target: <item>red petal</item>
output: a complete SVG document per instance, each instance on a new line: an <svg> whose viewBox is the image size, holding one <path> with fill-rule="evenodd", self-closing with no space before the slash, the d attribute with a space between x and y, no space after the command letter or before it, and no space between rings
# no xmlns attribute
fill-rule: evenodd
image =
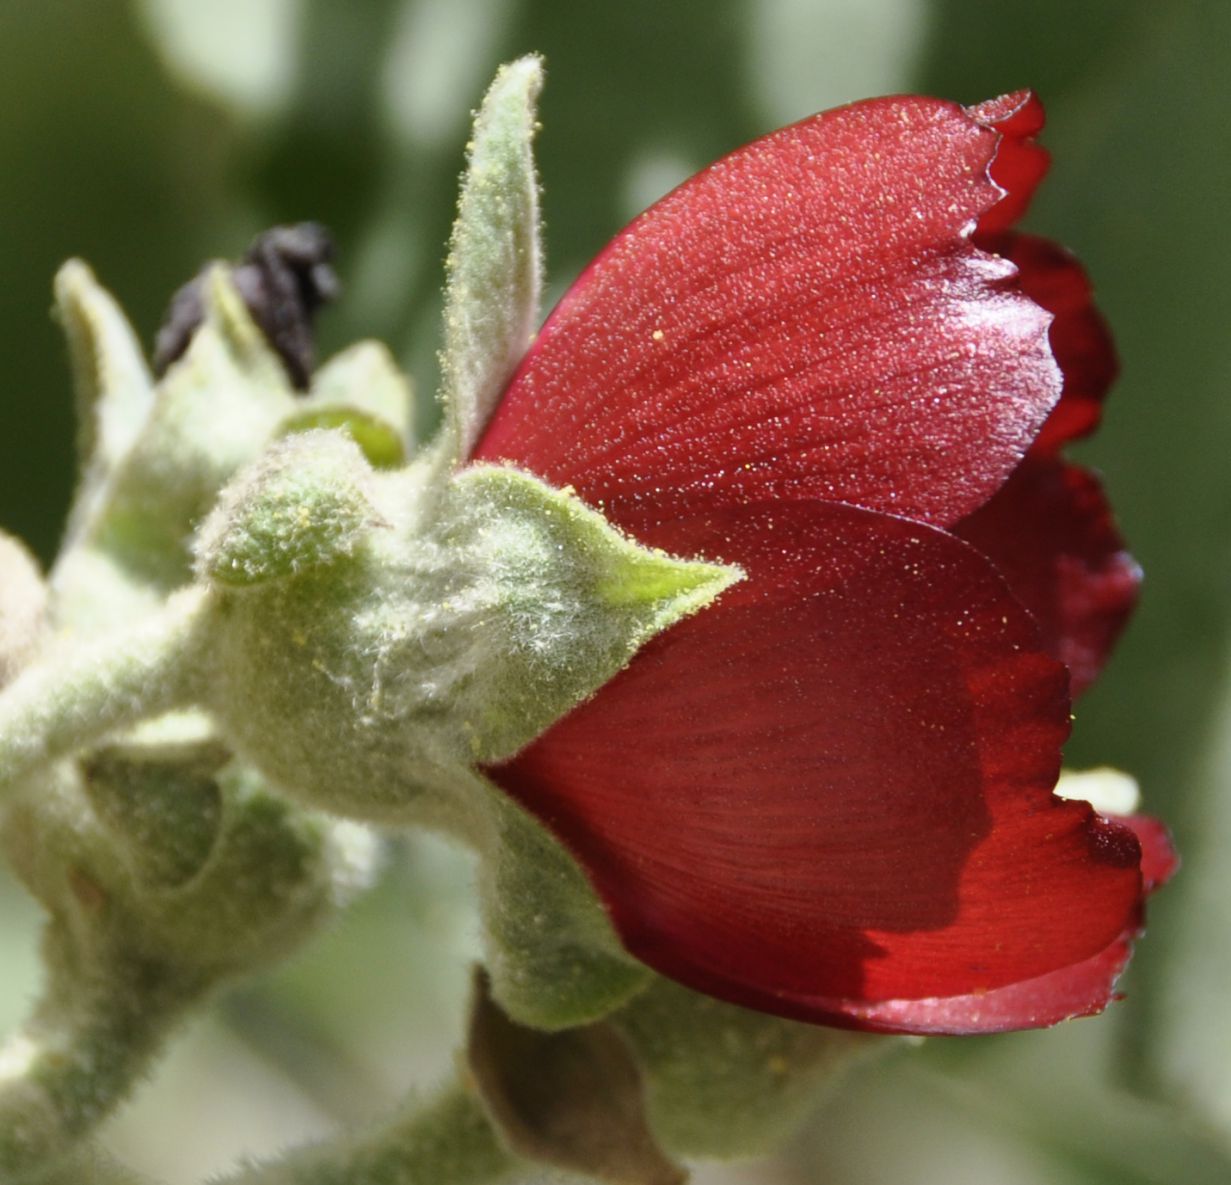
<svg viewBox="0 0 1231 1185"><path fill-rule="evenodd" d="M978 231L988 234L1007 229L1024 215L1038 185L1046 174L1050 164L1050 155L1032 139L1044 126L1044 113L1042 104L1033 92L1026 90L1004 96L969 109L970 116L1002 136L989 170L992 179L1003 191L1003 198L979 219Z"/></svg>
<svg viewBox="0 0 1231 1185"><path fill-rule="evenodd" d="M1096 1014L1115 998L1115 985L1130 957L1132 940L1142 932L1140 921L1098 955L1071 966L983 994L916 1000L890 1000L869 1005L811 1000L801 1003L801 1014L805 1019L824 1003L833 1011L833 1024L893 1032L972 1034L1045 1027L1076 1017ZM1144 892L1149 893L1165 884L1180 866L1167 828L1154 817L1136 816L1109 816L1117 823L1132 829L1142 848L1141 869Z"/></svg>
<svg viewBox="0 0 1231 1185"><path fill-rule="evenodd" d="M1114 941L1099 954L1069 967L981 994L913 1000L890 1000L864 1006L837 1001L801 1001L801 1009L825 1005L833 1010L833 1024L876 1031L940 1034L980 1034L1047 1027L1073 1018L1100 1013L1115 997L1115 985L1131 954L1131 933Z"/></svg>
<svg viewBox="0 0 1231 1185"><path fill-rule="evenodd" d="M985 506L959 524L954 530L992 560L1039 625L1048 651L1070 668L1075 696L1085 689L1100 672L1137 601L1141 571L1126 550L1098 480L1092 473L1059 460L1028 458L1003 487Z"/></svg>
<svg viewBox="0 0 1231 1185"><path fill-rule="evenodd" d="M1108 817L1134 831L1142 848L1141 868L1144 887L1147 892L1152 892L1166 884L1180 867L1180 861L1168 829L1161 821L1153 817L1140 815L1126 816L1115 815Z"/></svg>
<svg viewBox="0 0 1231 1185"><path fill-rule="evenodd" d="M736 559L752 574L715 605L650 642L621 674L492 777L564 839L587 870L629 949L657 970L700 990L771 1012L800 1016L805 997L866 1001L984 992L1091 957L1117 938L1137 916L1140 848L1132 833L1050 793L1068 725L1064 672L1038 649L1034 626L983 558L952 536L915 523L836 504L796 503L731 510L657 529L648 541L675 551Z"/></svg>
<svg viewBox="0 0 1231 1185"><path fill-rule="evenodd" d="M515 377L476 456L520 464L555 485L573 484L583 498L632 531L711 508L772 499L825 498L948 525L986 501L1017 463L1059 395L1060 377L1047 342L1047 315L1020 293L1010 264L971 245L971 227L1001 196L987 170L1002 138L953 103L897 97L859 104L814 117L757 141L698 174L630 225L591 265L553 313Z"/></svg>
<svg viewBox="0 0 1231 1185"><path fill-rule="evenodd" d="M1092 433L1101 418L1103 398L1118 374L1118 363L1109 327L1093 302L1091 285L1083 268L1067 251L1046 239L1016 233L993 236L975 236L979 246L1011 260L1020 270L1020 283L1024 293L1055 316L1049 332L1051 348L1065 378L1061 399L1046 421L1031 451L1052 454L1067 442Z"/></svg>

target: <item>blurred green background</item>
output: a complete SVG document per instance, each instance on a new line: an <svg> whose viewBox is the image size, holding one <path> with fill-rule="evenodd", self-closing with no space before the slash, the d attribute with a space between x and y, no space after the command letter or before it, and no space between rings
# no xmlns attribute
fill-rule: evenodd
<svg viewBox="0 0 1231 1185"><path fill-rule="evenodd" d="M336 231L347 296L321 323L323 353L361 335L386 339L431 394L441 266L469 113L498 62L533 49L548 57L540 153L554 294L627 218L696 168L755 135L824 107L886 91L919 90L969 102L1030 84L1047 100L1055 166L1027 224L1072 246L1088 264L1120 345L1124 369L1101 435L1080 452L1102 470L1148 580L1141 610L1105 680L1080 704L1071 765L1116 764L1140 777L1149 807L1171 820L1187 863L1156 904L1121 1004L1105 1017L1040 1034L926 1044L847 1082L794 1147L771 1166L705 1170L701 1182L851 1185L1225 1182L1231 1178L1231 871L1231 665L1228 654L1231 451L1231 239L1222 217L1231 195L1231 3L1221 0L1023 0L1010 6L954 0L257 0L0 0L0 352L5 430L0 435L0 521L50 558L69 494L73 432L64 351L49 315L51 275L66 256L85 256L150 341L169 293L210 257L235 256L261 227L315 217ZM395 855L387 883L315 949L272 980L236 990L186 1036L146 1094L109 1129L113 1148L175 1184L369 1111L413 1081L443 1072L456 1028L465 957L473 942L464 865L444 848L417 840ZM0 880L0 1022L15 1022L35 985L34 910Z"/></svg>

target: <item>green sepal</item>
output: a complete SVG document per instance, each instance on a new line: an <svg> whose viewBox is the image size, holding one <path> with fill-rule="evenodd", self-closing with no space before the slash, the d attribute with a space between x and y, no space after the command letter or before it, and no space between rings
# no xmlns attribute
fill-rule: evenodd
<svg viewBox="0 0 1231 1185"><path fill-rule="evenodd" d="M480 849L479 890L485 958L493 998L516 1022L544 1031L556 1031L598 1021L625 1005L651 982L651 972L623 949L604 909L578 864L553 835L496 787L485 781L481 805L487 832L471 831Z"/></svg>
<svg viewBox="0 0 1231 1185"><path fill-rule="evenodd" d="M70 520L70 535L81 530L111 473L134 444L148 418L154 403L154 385L137 337L117 302L97 281L86 263L74 259L63 264L54 281L56 310L68 342L76 397L79 456L83 471L81 485Z"/></svg>
<svg viewBox="0 0 1231 1185"><path fill-rule="evenodd" d="M251 586L329 565L353 552L380 519L371 502L367 483L371 472L355 442L339 432L313 431L297 433L274 444L228 486L202 527L197 545L199 575L220 584L235 587Z"/></svg>
<svg viewBox="0 0 1231 1185"><path fill-rule="evenodd" d="M482 678L458 685L453 708L460 713L473 761L490 763L510 757L618 672L648 639L707 605L743 575L737 568L681 559L642 546L621 533L569 491L552 488L531 475L503 467L471 466L452 482L445 517L451 524L444 534L445 551L469 550L474 554L475 602L483 606L485 629L474 632L469 662L482 672Z"/></svg>
<svg viewBox="0 0 1231 1185"><path fill-rule="evenodd" d="M543 77L541 59L530 55L500 68L476 116L448 255L441 371L447 448L456 463L465 459L474 447L516 365L530 343L537 321L542 282L538 187L531 144L537 129L536 104Z"/></svg>
<svg viewBox="0 0 1231 1185"><path fill-rule="evenodd" d="M154 405L140 433L119 464L96 511L89 536L74 543L104 551L135 579L166 591L184 582L190 576L192 535L195 525L209 512L223 486L240 467L259 455L281 421L294 411L295 402L280 361L251 317L227 269L219 264L203 280L204 319L183 357L174 362L160 383ZM61 586L72 580L67 574L57 579ZM88 586L79 596L89 599Z"/></svg>
<svg viewBox="0 0 1231 1185"><path fill-rule="evenodd" d="M646 1100L651 1125L662 1146L674 1156L685 1158L730 1159L766 1154L792 1135L815 1110L828 1089L836 1085L849 1070L875 1052L901 1048L904 1043L888 1037L855 1033L793 1022L735 1006L689 990L657 976L651 985L610 1020L629 1042L646 1080Z"/></svg>
<svg viewBox="0 0 1231 1185"><path fill-rule="evenodd" d="M381 342L366 340L352 344L322 364L313 376L311 390L299 403L305 409L340 407L355 408L388 425L400 438L406 450L412 437L415 408L414 391L409 377L400 368L387 347Z"/></svg>

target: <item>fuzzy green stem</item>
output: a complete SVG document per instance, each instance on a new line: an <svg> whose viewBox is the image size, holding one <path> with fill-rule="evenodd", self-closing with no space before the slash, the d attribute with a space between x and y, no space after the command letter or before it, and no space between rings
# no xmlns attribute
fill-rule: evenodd
<svg viewBox="0 0 1231 1185"><path fill-rule="evenodd" d="M150 1179L116 1162L94 1146L87 1145L60 1162L45 1173L40 1172L32 1185L158 1185Z"/></svg>
<svg viewBox="0 0 1231 1185"><path fill-rule="evenodd" d="M57 968L45 995L28 1022L0 1047L0 1180L11 1183L38 1176L83 1153L82 1146L146 1072L163 1045L168 1032L200 994L194 987L137 962L113 967L107 975L83 973L67 955L52 962ZM54 929L48 941L57 942Z"/></svg>
<svg viewBox="0 0 1231 1185"><path fill-rule="evenodd" d="M111 635L75 650L55 651L23 672L0 695L0 805L22 779L51 762L99 740L113 730L198 701L207 681L211 596L206 588L192 587L173 596L160 616L131 631Z"/></svg>
<svg viewBox="0 0 1231 1185"><path fill-rule="evenodd" d="M408 1106L394 1118L357 1135L347 1136L298 1151L279 1161L243 1171L225 1179L218 1185L359 1185L487 1185L510 1181L520 1168L527 1167L502 1146L480 1102L458 1085L450 1085L423 1104Z"/></svg>

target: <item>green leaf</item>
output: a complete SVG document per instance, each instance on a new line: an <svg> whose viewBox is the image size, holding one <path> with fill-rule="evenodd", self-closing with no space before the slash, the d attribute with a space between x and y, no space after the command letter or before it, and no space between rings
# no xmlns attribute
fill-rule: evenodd
<svg viewBox="0 0 1231 1185"><path fill-rule="evenodd" d="M447 450L456 463L468 457L531 338L537 321L542 279L537 177L531 148L536 126L536 100L542 84L542 60L530 55L500 69L475 119L448 260L441 367Z"/></svg>

